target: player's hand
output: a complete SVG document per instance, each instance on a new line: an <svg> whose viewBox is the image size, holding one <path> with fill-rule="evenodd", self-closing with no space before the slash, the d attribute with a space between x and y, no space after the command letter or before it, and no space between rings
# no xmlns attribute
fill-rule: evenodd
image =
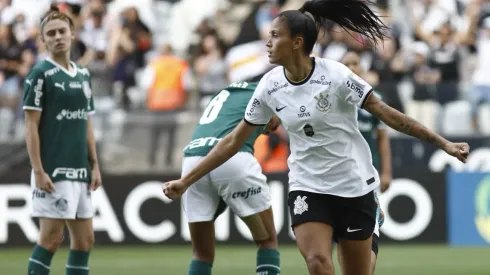
<svg viewBox="0 0 490 275"><path fill-rule="evenodd" d="M163 193L169 198L173 200L174 200L181 197L183 193L187 190L188 186L184 184L185 183L181 180L176 180L168 182L167 182L163 184L162 189L163 189Z"/></svg>
<svg viewBox="0 0 490 275"><path fill-rule="evenodd" d="M386 173L382 173L380 176L380 189L381 193L383 193L388 190L388 189L390 186L392 179L392 178L391 174Z"/></svg>
<svg viewBox="0 0 490 275"><path fill-rule="evenodd" d="M469 155L470 147L467 143L454 143L451 142L447 143L444 149L445 152L450 155L455 157L459 160L464 163L466 163L468 155Z"/></svg>
<svg viewBox="0 0 490 275"><path fill-rule="evenodd" d="M55 192L55 187L51 179L48 174L43 171L38 171L40 172L34 172L35 176L35 179L36 187L41 190L50 193Z"/></svg>
<svg viewBox="0 0 490 275"><path fill-rule="evenodd" d="M92 168L90 190L95 191L102 183L100 170L97 165L96 167Z"/></svg>

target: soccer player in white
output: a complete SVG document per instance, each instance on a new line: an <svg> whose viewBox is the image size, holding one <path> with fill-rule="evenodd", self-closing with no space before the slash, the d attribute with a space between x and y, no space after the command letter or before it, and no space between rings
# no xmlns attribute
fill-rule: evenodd
<svg viewBox="0 0 490 275"><path fill-rule="evenodd" d="M290 137L291 154L288 163L290 169L289 178L290 191L289 196L290 215L298 247L305 260L310 274L334 274L331 252L333 234L339 238L343 262L342 273L348 275L371 275L371 238L375 227L376 207L373 191L379 184L379 176L372 163L369 147L358 130L357 117L358 108L363 108L394 129L432 143L464 162L469 154L469 146L465 143L451 143L412 119L385 104L372 94L372 87L341 63L319 58L311 58L310 54L317 39L319 26L328 19L347 29L360 33L374 40L383 38L384 25L362 0L327 0L323 1L308 1L298 10L283 11L272 23L268 44L269 62L280 66L272 70L262 78L247 108L244 119L231 133L221 140L200 164L180 179L163 184L163 191L169 198L178 198L189 186L233 156L258 125L265 125L274 114L280 118Z"/></svg>

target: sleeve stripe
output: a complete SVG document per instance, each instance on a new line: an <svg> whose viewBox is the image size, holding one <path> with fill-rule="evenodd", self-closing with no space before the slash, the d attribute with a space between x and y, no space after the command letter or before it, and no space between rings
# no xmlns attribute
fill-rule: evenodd
<svg viewBox="0 0 490 275"><path fill-rule="evenodd" d="M243 121L252 126L264 126L267 124L255 124L250 122L246 119L244 117Z"/></svg>
<svg viewBox="0 0 490 275"><path fill-rule="evenodd" d="M370 89L364 98L361 105L361 108L363 108L365 103L370 95L373 93L373 89Z"/></svg>
<svg viewBox="0 0 490 275"><path fill-rule="evenodd" d="M23 110L30 110L41 111L44 109L37 107L27 106L23 106Z"/></svg>
<svg viewBox="0 0 490 275"><path fill-rule="evenodd" d="M87 114L91 115L94 115L96 113L95 109L94 111L91 111Z"/></svg>

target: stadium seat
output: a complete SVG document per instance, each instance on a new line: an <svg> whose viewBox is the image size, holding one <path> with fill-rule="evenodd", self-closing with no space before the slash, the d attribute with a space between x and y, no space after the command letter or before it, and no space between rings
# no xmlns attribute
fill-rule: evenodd
<svg viewBox="0 0 490 275"><path fill-rule="evenodd" d="M442 115L442 134L449 136L463 136L470 135L473 131L471 121L471 107L468 101L461 100L446 104L443 108Z"/></svg>
<svg viewBox="0 0 490 275"><path fill-rule="evenodd" d="M436 101L431 101L417 102L410 100L405 106L405 113L409 116L413 118L431 130L437 130L441 124L437 122L437 118L441 115L441 107Z"/></svg>
<svg viewBox="0 0 490 275"><path fill-rule="evenodd" d="M490 104L484 104L479 107L478 114L478 118L479 126L481 133L486 135L490 135Z"/></svg>

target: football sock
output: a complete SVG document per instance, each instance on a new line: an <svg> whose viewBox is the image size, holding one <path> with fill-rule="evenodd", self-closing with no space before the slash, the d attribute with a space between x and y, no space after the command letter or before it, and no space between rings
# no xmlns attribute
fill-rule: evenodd
<svg viewBox="0 0 490 275"><path fill-rule="evenodd" d="M50 266L52 258L54 253L41 246L36 244L29 259L28 270L28 275L48 275L50 271Z"/></svg>
<svg viewBox="0 0 490 275"><path fill-rule="evenodd" d="M189 269L188 275L211 275L212 273L212 264L207 263L207 262L196 260L192 260L190 264Z"/></svg>
<svg viewBox="0 0 490 275"><path fill-rule="evenodd" d="M276 275L280 274L280 252L276 249L272 249L260 248L257 253L257 262L256 275Z"/></svg>
<svg viewBox="0 0 490 275"><path fill-rule="evenodd" d="M67 263L66 266L66 275L88 275L89 273L88 261L90 252L86 251L84 251L70 250Z"/></svg>

